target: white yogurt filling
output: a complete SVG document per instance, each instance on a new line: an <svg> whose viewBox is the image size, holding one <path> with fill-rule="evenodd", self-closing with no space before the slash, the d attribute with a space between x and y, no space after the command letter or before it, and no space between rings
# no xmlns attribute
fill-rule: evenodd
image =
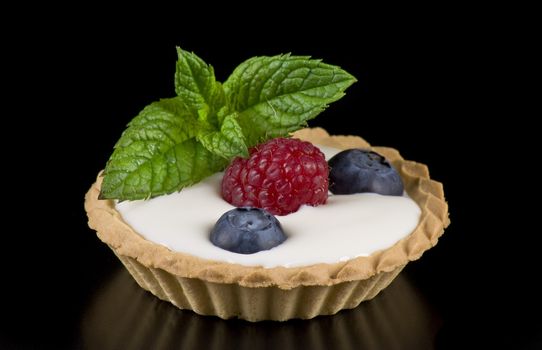
<svg viewBox="0 0 542 350"><path fill-rule="evenodd" d="M180 192L157 197L149 200L127 201L116 204L116 208L126 223L147 240L167 247L172 250L207 259L250 266L261 266L269 268L280 266L288 267L303 266L319 263L334 263L372 254L376 251L387 248L412 232L417 226L421 212L417 204L407 196L386 196L370 193L346 195L330 195L325 205L315 207L303 206L297 212L284 216L277 216L287 237L286 241L273 249L245 255L231 252L214 246L209 239L210 232L216 221L224 213L234 207L222 199L219 191L223 173L217 173L203 181ZM341 150L319 146L328 159Z"/></svg>

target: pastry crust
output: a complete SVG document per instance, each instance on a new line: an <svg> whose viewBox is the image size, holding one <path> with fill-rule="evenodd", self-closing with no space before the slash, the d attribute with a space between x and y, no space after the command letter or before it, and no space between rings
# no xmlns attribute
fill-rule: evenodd
<svg viewBox="0 0 542 350"><path fill-rule="evenodd" d="M97 231L98 237L112 249L121 260L128 259L151 269L159 269L179 278L195 279L216 284L233 284L242 287L275 287L281 290L289 290L302 286L330 286L353 281L367 280L381 273L397 272L410 261L418 259L428 249L434 246L449 224L448 207L444 197L442 184L430 179L426 165L403 159L397 150L385 147L372 147L359 136L331 136L322 128L300 129L293 136L310 142L341 149L356 148L369 148L385 156L401 174L407 193L421 208L420 222L414 231L391 247L374 253L367 257L359 257L348 261L331 264L319 264L301 267L280 267L270 268L246 266L204 259L184 253L176 252L158 244L146 240L125 223L120 214L116 211L112 200L99 200L98 195L100 190L101 180L100 175L85 196L85 207L89 220L89 226Z"/></svg>

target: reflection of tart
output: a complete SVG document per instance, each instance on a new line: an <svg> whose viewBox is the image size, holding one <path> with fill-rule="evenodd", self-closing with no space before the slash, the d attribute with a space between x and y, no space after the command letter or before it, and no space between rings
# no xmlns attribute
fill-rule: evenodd
<svg viewBox="0 0 542 350"><path fill-rule="evenodd" d="M333 314L342 309L355 307L362 301L371 299L387 286L409 261L418 259L424 251L434 246L448 223L448 212L441 184L430 179L426 166L402 159L397 150L381 147L371 148L385 156L401 174L407 194L422 208L419 223L413 232L386 249L378 250L372 254L334 263L323 263L306 266L265 268L260 266L250 266L206 259L169 249L164 246L145 239L126 223L111 200L98 200L101 178L92 186L86 196L85 207L89 217L89 225L98 232L98 237L112 249L141 287L182 309L190 309L202 315L214 315L224 318L237 317L251 321L268 320L285 320L293 318L311 318L318 315ZM329 136L323 129L303 129L293 135L319 145L343 149L357 147L370 147L365 141L355 136Z"/></svg>
<svg viewBox="0 0 542 350"><path fill-rule="evenodd" d="M425 299L421 296L407 278L400 274L384 293L370 303L364 303L352 310L346 310L334 316L317 318L291 324L270 325L266 323L229 322L213 317L202 317L189 312L179 312L170 306L144 294L143 290L134 285L129 274L118 269L104 284L89 303L85 311L85 318L80 327L82 338L87 349L118 349L121 343L123 350L148 348L153 349L231 349L235 348L248 349L319 349L330 340L334 340L334 349L429 349L441 324ZM145 315L144 321L139 317L130 317L127 315ZM126 338L126 330L130 330L134 336Z"/></svg>

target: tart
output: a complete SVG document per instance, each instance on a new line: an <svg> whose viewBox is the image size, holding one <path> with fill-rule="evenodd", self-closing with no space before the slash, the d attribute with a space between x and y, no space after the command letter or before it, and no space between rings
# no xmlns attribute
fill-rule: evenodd
<svg viewBox="0 0 542 350"><path fill-rule="evenodd" d="M297 130L292 136L315 144L339 149L360 148L370 149L386 157L398 171L403 181L405 190L421 209L421 213L418 224L412 232L389 247L368 255L334 263L321 263L305 266L268 268L260 266L249 266L207 259L176 251L146 239L124 221L122 216L116 209L114 200L99 200L102 178L100 174L84 198L89 222L89 226L96 231L99 239L109 246L139 285L161 299L167 301L181 309L188 309L202 315L213 315L224 319L239 318L250 321L273 320L282 321L295 318L309 319L319 315L334 314L343 309L354 308L363 301L371 299L392 282L408 262L418 259L426 250L434 246L449 223L448 210L441 183L430 179L426 165L403 159L397 150L384 147L372 147L359 136L330 136L323 128Z"/></svg>

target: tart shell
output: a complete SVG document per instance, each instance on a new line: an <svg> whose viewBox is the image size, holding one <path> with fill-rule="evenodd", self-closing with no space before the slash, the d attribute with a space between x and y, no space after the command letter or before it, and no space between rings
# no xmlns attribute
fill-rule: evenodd
<svg viewBox="0 0 542 350"><path fill-rule="evenodd" d="M246 266L204 259L187 254L173 251L163 246L146 240L123 221L112 200L98 200L101 182L100 175L85 196L85 207L89 220L89 226L96 231L99 238L110 247L139 285L161 299L165 300L182 309L189 309L203 315L214 315L225 319L235 317L250 321L271 320L281 321L294 318L308 319L320 315L334 314L342 309L356 307L362 301L371 299L389 284L409 261L416 260L428 249L434 246L449 224L448 209L441 183L431 180L426 166L412 161L404 160L395 149L383 147L372 147L358 136L330 136L323 128L301 129L292 136L315 143L340 149L357 148L369 148L385 156L401 174L407 193L421 208L420 220L415 230L389 248L376 252L371 255L333 264L319 264L302 267L283 267L267 268L255 266Z"/></svg>

